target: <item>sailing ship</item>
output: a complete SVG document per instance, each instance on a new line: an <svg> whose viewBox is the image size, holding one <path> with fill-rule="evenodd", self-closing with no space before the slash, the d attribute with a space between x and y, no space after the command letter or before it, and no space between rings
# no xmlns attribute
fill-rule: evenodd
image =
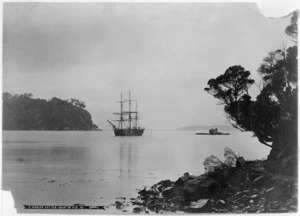
<svg viewBox="0 0 300 216"><path fill-rule="evenodd" d="M112 127L114 131L115 136L142 136L142 133L143 135L145 129L138 126L138 120L139 118L137 108L137 100L131 100L131 93L129 90L129 99L127 100L123 100L123 96L121 92L121 101L119 101L120 105L120 112L118 113L112 113L119 116L119 119L113 121L117 121L119 123L116 125L111 122L112 121L107 120ZM124 111L123 108L124 103L128 103L128 111ZM131 111L132 102L135 102L135 111Z"/></svg>

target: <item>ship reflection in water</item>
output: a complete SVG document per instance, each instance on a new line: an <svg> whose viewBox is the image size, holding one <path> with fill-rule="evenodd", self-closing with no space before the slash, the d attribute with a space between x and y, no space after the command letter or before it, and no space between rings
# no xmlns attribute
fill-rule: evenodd
<svg viewBox="0 0 300 216"><path fill-rule="evenodd" d="M116 137L117 136L142 136L144 132L145 129L138 126L138 120L139 118L137 109L137 100L131 100L131 93L129 90L129 99L127 100L123 100L123 96L121 92L121 101L119 101L120 105L120 113L114 113L114 114L119 116L120 118L116 120L113 120L118 122L117 126L112 123L112 122L108 120L109 123L113 128ZM131 111L131 106L133 101L135 101L136 103L135 111ZM123 105L124 103L128 103L128 107L129 111L124 111L123 109Z"/></svg>
<svg viewBox="0 0 300 216"><path fill-rule="evenodd" d="M120 155L119 165L120 169L118 170L120 171L119 175L122 188L127 188L128 186L131 190L135 188L131 188L131 181L135 181L138 175L137 171L138 167L138 152L137 147L138 143L124 143L119 146L119 157Z"/></svg>

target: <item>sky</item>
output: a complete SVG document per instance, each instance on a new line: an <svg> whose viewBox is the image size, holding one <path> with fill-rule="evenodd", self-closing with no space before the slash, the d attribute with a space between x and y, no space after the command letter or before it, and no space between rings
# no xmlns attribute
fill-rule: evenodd
<svg viewBox="0 0 300 216"><path fill-rule="evenodd" d="M216 99L204 91L209 79L214 78L224 73L227 68L234 65L240 65L251 72L251 77L259 83L260 78L257 69L268 52L289 45L290 39L284 33L285 28L290 22L290 17L278 18L267 18L262 15L255 3L4 3L3 12L3 90L13 94L32 93L35 98L51 99L53 97L64 99L76 98L85 102L95 124L102 128L109 128L106 119L114 119L113 112L119 111L119 104L114 102L119 101L121 90L126 99L129 89L132 93L132 98L138 100L138 106L141 117L140 124L147 129L171 129L191 125L226 125L226 115ZM257 84L251 87L250 94L255 98L259 91Z"/></svg>

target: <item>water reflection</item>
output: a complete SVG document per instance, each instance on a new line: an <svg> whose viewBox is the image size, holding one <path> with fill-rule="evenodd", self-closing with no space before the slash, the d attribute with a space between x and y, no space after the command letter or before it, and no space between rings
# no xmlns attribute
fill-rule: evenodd
<svg viewBox="0 0 300 216"><path fill-rule="evenodd" d="M134 138L133 137L131 141L127 139L123 140L119 143L119 154L120 158L119 163L119 168L120 183L121 187L125 189L127 187L131 188L135 181L136 181L137 175L137 169L139 166L138 161L139 163L138 156L139 158L138 151L138 147L139 143L136 142L139 140L134 140Z"/></svg>

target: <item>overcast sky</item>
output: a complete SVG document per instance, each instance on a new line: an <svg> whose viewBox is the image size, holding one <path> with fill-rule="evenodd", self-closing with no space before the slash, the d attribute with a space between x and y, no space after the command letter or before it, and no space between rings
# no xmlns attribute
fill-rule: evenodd
<svg viewBox="0 0 300 216"><path fill-rule="evenodd" d="M121 89L126 95L130 88L133 97L138 99L141 123L147 129L170 129L190 125L202 125L225 124L226 120L222 106L217 105L217 100L203 90L206 86L208 80L224 73L227 68L234 65L241 65L251 72L252 78L259 80L257 70L263 58L269 52L289 44L289 39L283 31L290 21L290 17L275 19L264 18L255 3L213 3L174 3L31 3L4 3L3 61L3 90L14 94L31 93L36 97L49 99L55 96L64 99L75 98L86 102L87 109L92 115L94 123L101 128L108 128L106 119L113 119L112 112L119 111L119 104L114 103L119 100ZM253 85L250 92L254 97L258 92L257 86Z"/></svg>

